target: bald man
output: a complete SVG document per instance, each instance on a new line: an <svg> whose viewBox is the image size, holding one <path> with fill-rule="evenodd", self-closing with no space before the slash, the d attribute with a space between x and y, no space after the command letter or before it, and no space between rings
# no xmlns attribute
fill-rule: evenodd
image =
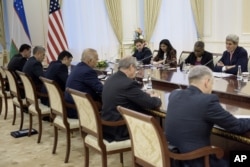
<svg viewBox="0 0 250 167"><path fill-rule="evenodd" d="M218 96L212 93L213 84L214 80L212 71L206 66L200 65L192 67L188 75L189 86L185 89L172 91L169 97L168 101L167 116L165 120L165 126L166 128L165 133L169 142L174 145L179 149L181 153L185 153L191 151L207 146L211 146L210 137L212 129L215 124L225 129L230 132L237 134L243 134L250 131L250 119L246 118L237 119L229 112L224 109L220 104ZM210 166L217 167L224 167L228 166L228 162L222 159L221 161L214 156L210 156ZM187 161L184 166L200 167L204 167L204 159L199 158L195 160Z"/></svg>
<svg viewBox="0 0 250 167"><path fill-rule="evenodd" d="M66 87L74 89L83 92L85 92L91 95L94 101L95 100L99 105L101 102L101 94L103 89L103 85L102 84L99 80L96 71L92 68L96 67L98 60L98 55L96 50L89 48L83 51L81 59L81 62L76 65L71 72L68 78L66 83ZM67 113L69 118L78 118L77 113L77 111L72 109L67 109ZM65 98L66 102L73 104L74 104L74 102L70 94L66 92L65 93Z"/></svg>

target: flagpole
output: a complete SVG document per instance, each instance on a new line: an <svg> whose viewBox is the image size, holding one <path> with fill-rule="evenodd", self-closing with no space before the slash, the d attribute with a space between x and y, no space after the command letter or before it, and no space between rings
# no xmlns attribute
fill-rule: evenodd
<svg viewBox="0 0 250 167"><path fill-rule="evenodd" d="M44 45L47 51L47 49L46 42L47 44L46 40L47 42L46 37L48 35L45 35L45 30L44 26L45 28L44 19L44 12L43 8L44 10L43 2L46 2L46 6L48 1L41 1L42 13L42 22L43 28L43 32L44 36L43 34L44 38ZM46 8L47 10L47 5ZM47 12L48 14L48 11Z"/></svg>

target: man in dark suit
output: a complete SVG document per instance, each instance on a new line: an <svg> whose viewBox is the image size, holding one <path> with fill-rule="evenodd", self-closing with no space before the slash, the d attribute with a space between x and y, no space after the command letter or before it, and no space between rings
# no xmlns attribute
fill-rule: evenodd
<svg viewBox="0 0 250 167"><path fill-rule="evenodd" d="M21 84L21 79L19 77L16 73L16 71L22 71L22 69L28 58L30 57L31 53L31 46L27 44L22 44L19 49L19 53L13 56L9 63L8 64L7 69L13 72L14 72L15 76L18 81L19 86L22 87L23 87L22 82ZM25 96L24 89L18 89L20 90L20 94L23 99ZM9 89L8 84L7 85L7 89Z"/></svg>
<svg viewBox="0 0 250 167"><path fill-rule="evenodd" d="M238 70L238 66L240 65L241 67L241 71L243 72L247 72L248 70L248 54L246 50L242 47L238 46L239 41L239 37L238 36L233 34L229 34L226 38L226 48L227 50L223 53L222 57L216 65L214 69L214 71L219 72L224 72L236 75Z"/></svg>
<svg viewBox="0 0 250 167"><path fill-rule="evenodd" d="M8 64L8 70L15 71L13 72L17 71L15 70L22 71L22 69L28 58L30 57L31 53L31 46L27 44L22 44L19 49L19 53L13 56L9 63Z"/></svg>
<svg viewBox="0 0 250 167"><path fill-rule="evenodd" d="M71 64L72 59L73 57L71 53L67 51L63 51L58 55L58 59L59 60L50 62L50 63L45 73L45 78L47 78L55 81L60 87L63 92L65 91L65 87L68 76L68 68ZM42 98L41 101L43 104L48 105L48 98ZM42 89L42 93L47 93L45 86L43 85Z"/></svg>
<svg viewBox="0 0 250 167"><path fill-rule="evenodd" d="M136 48L136 49L133 55L131 56L136 57L137 61L141 61L144 64L150 64L151 58L152 58L152 54L151 50L147 47L145 45L145 41L142 39L136 39L134 42L134 44Z"/></svg>
<svg viewBox="0 0 250 167"><path fill-rule="evenodd" d="M103 104L101 114L102 112L102 119L108 121L118 121L123 119L121 115L116 108L118 105L140 112L147 113L147 109L153 109L157 108L161 106L161 101L155 93L151 92L147 93L141 90L141 86L137 82L133 80L136 74L136 59L130 56L124 58L119 61L118 72L113 75L107 79L104 85L102 96L102 100ZM124 124L123 126L113 127L104 126L103 129L104 134L104 138L109 141L114 141L124 140L129 138L128 129Z"/></svg>
<svg viewBox="0 0 250 167"><path fill-rule="evenodd" d="M213 58L213 57L212 53L205 51L204 46L205 48L205 46L204 42L201 41L197 41L194 46L194 51L185 59L185 63L187 64L196 65L205 65L211 69L212 70L214 69Z"/></svg>
<svg viewBox="0 0 250 167"><path fill-rule="evenodd" d="M210 136L212 128L215 124L225 129L230 132L238 134L242 134L250 130L250 119L237 119L227 111L221 106L218 98L216 94L211 94L213 86L213 73L209 68L205 66L199 65L192 67L188 75L189 85L188 89L178 90L174 90L170 95L168 101L167 115L165 120L166 132L166 136L168 140L171 144L176 146L182 153L188 152L202 147L211 145L210 142ZM210 159L211 166L227 166L227 162L224 160L219 160L212 156ZM195 167L202 167L205 159L198 159L194 160L185 162L190 166Z"/></svg>
<svg viewBox="0 0 250 167"><path fill-rule="evenodd" d="M39 78L40 76L44 76L43 68L42 63L45 57L45 48L41 46L36 46L33 50L33 56L29 58L27 62L25 64L22 70L25 73L30 76L35 84L36 88L36 90L40 92L43 84L41 80Z"/></svg>
<svg viewBox="0 0 250 167"><path fill-rule="evenodd" d="M83 61L79 63L74 67L69 76L66 83L66 87L67 87L83 92L85 92L91 95L98 105L100 105L101 101L101 95L103 87L103 85L99 80L96 71L92 68L96 67L98 60L98 55L96 50L90 48L83 50L81 61ZM78 118L76 110L69 108L68 107L67 112L69 118ZM69 103L74 104L74 102L71 96L68 92L65 92L65 100Z"/></svg>

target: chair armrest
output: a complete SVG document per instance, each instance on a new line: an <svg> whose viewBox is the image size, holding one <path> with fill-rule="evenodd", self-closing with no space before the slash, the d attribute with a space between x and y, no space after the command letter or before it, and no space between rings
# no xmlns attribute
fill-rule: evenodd
<svg viewBox="0 0 250 167"><path fill-rule="evenodd" d="M101 120L101 124L103 125L110 126L118 126L125 125L125 123L126 125L125 120L113 121L109 121Z"/></svg>
<svg viewBox="0 0 250 167"><path fill-rule="evenodd" d="M43 93L38 91L36 91L38 98L41 97L48 97L48 94L47 93Z"/></svg>
<svg viewBox="0 0 250 167"><path fill-rule="evenodd" d="M76 107L75 104L70 104L72 103L65 102L66 108L67 108L75 109L76 111Z"/></svg>
<svg viewBox="0 0 250 167"><path fill-rule="evenodd" d="M223 149L220 148L215 146L205 146L207 147L203 147L199 149L195 150L191 152L185 153L179 153L179 154L177 153L169 152L170 158L177 160L189 160L198 158L203 157L205 157L212 154L215 154L218 159L222 158L224 154L224 153Z"/></svg>

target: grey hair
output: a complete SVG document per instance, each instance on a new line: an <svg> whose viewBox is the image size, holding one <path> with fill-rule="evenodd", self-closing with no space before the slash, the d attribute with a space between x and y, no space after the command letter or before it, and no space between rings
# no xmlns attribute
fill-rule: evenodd
<svg viewBox="0 0 250 167"><path fill-rule="evenodd" d="M93 58L93 55L97 54L97 51L94 49L90 48L86 48L82 53L82 55L81 60L85 62Z"/></svg>
<svg viewBox="0 0 250 167"><path fill-rule="evenodd" d="M35 46L33 50L33 55L34 55L40 52L45 52L46 51L44 47L40 46Z"/></svg>
<svg viewBox="0 0 250 167"><path fill-rule="evenodd" d="M229 34L228 36L227 34L226 41L231 41L235 44L238 44L239 42L239 37L237 35L233 34Z"/></svg>
<svg viewBox="0 0 250 167"><path fill-rule="evenodd" d="M131 56L127 56L123 58L119 61L118 69L127 69L131 66L130 65L136 66L136 58Z"/></svg>
<svg viewBox="0 0 250 167"><path fill-rule="evenodd" d="M197 66L192 67L189 72L188 77L189 84L194 82L202 80L204 76L205 77L206 76L213 77L213 73L210 68L206 67L208 66L201 65L197 65Z"/></svg>

